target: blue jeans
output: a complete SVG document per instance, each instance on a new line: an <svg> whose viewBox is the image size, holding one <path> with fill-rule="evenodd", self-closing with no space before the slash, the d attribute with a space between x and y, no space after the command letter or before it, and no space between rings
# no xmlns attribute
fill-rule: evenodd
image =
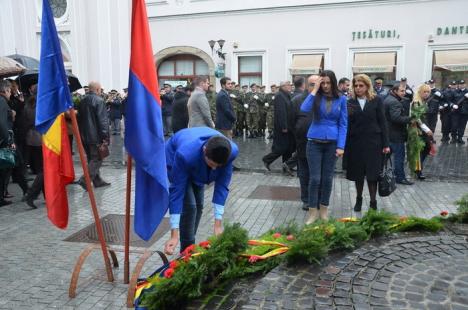
<svg viewBox="0 0 468 310"><path fill-rule="evenodd" d="M183 207L180 219L180 224L179 228L180 234L181 252L187 247L195 243L195 237L200 220L203 211L204 197L204 186L199 186L194 183L190 181L187 184L184 200Z"/></svg>
<svg viewBox="0 0 468 310"><path fill-rule="evenodd" d="M298 157L297 159L298 169L297 174L300 182L301 196L301 201L304 203L308 204L309 198L308 192L309 180L309 168L307 160L307 158L302 158Z"/></svg>
<svg viewBox="0 0 468 310"><path fill-rule="evenodd" d="M336 142L326 143L317 143L310 140L307 143L306 154L309 167L309 185L308 190L309 200L309 208L320 208L320 205L328 206L333 183L333 179L336 161Z"/></svg>
<svg viewBox="0 0 468 310"><path fill-rule="evenodd" d="M396 182L400 182L406 179L404 168L405 154L405 143L390 143L391 153L392 151L393 157L393 162L395 174Z"/></svg>

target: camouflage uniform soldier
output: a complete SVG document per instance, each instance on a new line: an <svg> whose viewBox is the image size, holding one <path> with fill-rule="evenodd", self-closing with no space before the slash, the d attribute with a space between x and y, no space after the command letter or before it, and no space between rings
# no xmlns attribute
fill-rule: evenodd
<svg viewBox="0 0 468 310"><path fill-rule="evenodd" d="M240 113L239 112L241 104L242 106L241 95L240 90L233 88L229 93L231 100L233 111L236 116L236 121L234 125L233 132L233 136L237 136L242 133L242 129L240 132L239 129L239 117Z"/></svg>
<svg viewBox="0 0 468 310"><path fill-rule="evenodd" d="M267 115L266 116L266 123L268 130L269 134L268 139L272 139L273 135L272 136L273 130L273 125L274 107L274 103L275 95L277 88L278 87L274 84L270 86L271 88L271 92L267 94L266 95L266 100L265 107Z"/></svg>
<svg viewBox="0 0 468 310"><path fill-rule="evenodd" d="M257 93L257 85L253 83L250 87L252 91L246 94L246 98L244 102L248 104L247 124L249 131L249 138L254 138L259 136L258 126L259 122L259 106L261 101L261 97L259 93Z"/></svg>
<svg viewBox="0 0 468 310"><path fill-rule="evenodd" d="M214 86L212 85L210 85L208 91L206 92L206 96L208 99L209 104L210 108L210 111L213 122L215 122L216 114L216 93L214 90Z"/></svg>

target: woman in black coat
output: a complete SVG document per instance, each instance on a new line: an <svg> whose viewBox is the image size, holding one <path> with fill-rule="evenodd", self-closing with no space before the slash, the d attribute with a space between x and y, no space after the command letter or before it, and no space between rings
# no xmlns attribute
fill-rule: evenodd
<svg viewBox="0 0 468 310"><path fill-rule="evenodd" d="M354 77L352 82L353 88L353 96L348 102L348 135L345 152L345 159L347 168L346 173L347 180L355 181L357 194L356 203L353 209L357 212L361 211L362 203L362 195L364 184L366 178L370 196L370 208L377 209L376 195L378 178L381 171L384 155L390 152L388 134L386 123L384 108L382 101L374 92L370 78L364 74L359 74Z"/></svg>

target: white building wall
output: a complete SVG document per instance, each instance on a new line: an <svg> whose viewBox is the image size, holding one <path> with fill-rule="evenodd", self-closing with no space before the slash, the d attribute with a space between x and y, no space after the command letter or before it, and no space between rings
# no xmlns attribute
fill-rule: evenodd
<svg viewBox="0 0 468 310"><path fill-rule="evenodd" d="M326 53L325 67L334 70L338 78L352 75L352 50L357 49L391 48L398 50L397 78L405 76L414 84L430 79L433 47L449 47L468 48L468 34L459 35L437 36L437 26L468 26L466 0L390 0L386 1L340 0L255 0L146 0L153 45L154 54L168 47L187 46L199 48L211 55L208 40L226 39L224 50L227 54L226 61L226 75L237 78L237 55L252 52L264 54L263 84L267 85L291 78L288 69L293 52L299 50L320 50ZM91 80L99 80L107 91L112 88L122 89L127 86L130 40L131 0L68 0L67 17L56 21L58 30L69 46L72 59L71 68L85 85ZM2 10L0 17L0 54L5 55L17 53L39 58L41 0L1 0ZM364 31L370 28L377 30L395 29L400 38L370 39L352 40L352 31ZM429 35L433 35L434 42L428 43Z"/></svg>

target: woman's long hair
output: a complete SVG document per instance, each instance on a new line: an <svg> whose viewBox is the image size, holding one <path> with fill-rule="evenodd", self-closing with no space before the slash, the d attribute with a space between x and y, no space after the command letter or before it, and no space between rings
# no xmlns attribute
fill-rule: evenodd
<svg viewBox="0 0 468 310"><path fill-rule="evenodd" d="M355 99L357 99L354 89L355 85L357 82L361 82L365 84L367 88L367 90L365 96L367 99L369 101L375 98L376 95L373 88L372 83L368 75L364 74L357 74L352 80L352 84L353 88L352 97Z"/></svg>
<svg viewBox="0 0 468 310"><path fill-rule="evenodd" d="M423 85L420 85L414 95L413 99L413 103L417 102L420 104L426 103L427 99L422 99L422 96L421 96L424 91L431 91L430 86L426 84L421 84Z"/></svg>
<svg viewBox="0 0 468 310"><path fill-rule="evenodd" d="M331 86L331 98L334 99L338 99L340 95L339 94L338 86L337 84L337 80L335 74L332 70L324 70L318 75L321 77L328 77L330 78ZM319 120L320 118L320 105L322 97L325 96L323 92L322 87L320 87L315 97L313 106L314 120Z"/></svg>

